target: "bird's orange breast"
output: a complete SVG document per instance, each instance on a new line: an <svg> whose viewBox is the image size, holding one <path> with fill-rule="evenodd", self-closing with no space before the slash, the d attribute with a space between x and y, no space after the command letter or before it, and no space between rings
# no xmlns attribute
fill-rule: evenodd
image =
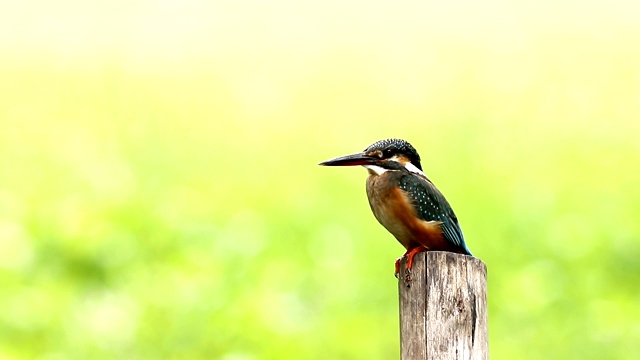
<svg viewBox="0 0 640 360"><path fill-rule="evenodd" d="M381 175L370 175L367 181L367 193L370 205L376 219L408 250L421 245L430 250L449 250L449 246L445 239L439 221L425 221L419 218L410 200L404 191L395 186L394 172L387 172Z"/></svg>

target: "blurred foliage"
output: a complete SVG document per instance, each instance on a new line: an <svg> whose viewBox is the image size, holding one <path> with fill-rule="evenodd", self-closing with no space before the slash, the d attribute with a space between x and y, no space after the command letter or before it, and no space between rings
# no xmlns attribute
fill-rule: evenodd
<svg viewBox="0 0 640 360"><path fill-rule="evenodd" d="M489 274L490 348L492 359L632 359L638 355L640 334L640 244L640 67L638 2L474 2L414 1L406 2L180 1L140 2L23 1L0 4L0 308L0 359L394 359L399 355L396 282L392 275L393 263L403 250L370 214L364 190L365 170L317 167L320 160L361 150L377 139L400 136L412 142L421 153L425 170L456 208L472 252L487 263Z"/></svg>

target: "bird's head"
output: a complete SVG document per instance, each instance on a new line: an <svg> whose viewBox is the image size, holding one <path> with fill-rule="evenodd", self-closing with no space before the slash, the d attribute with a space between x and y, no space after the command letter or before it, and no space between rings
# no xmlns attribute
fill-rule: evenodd
<svg viewBox="0 0 640 360"><path fill-rule="evenodd" d="M414 147L407 141L400 139L384 139L376 142L367 147L363 152L339 157L322 162L318 165L331 166L351 166L360 165L366 168L372 174L380 175L387 171L396 171L404 169L424 176L420 162L420 157Z"/></svg>

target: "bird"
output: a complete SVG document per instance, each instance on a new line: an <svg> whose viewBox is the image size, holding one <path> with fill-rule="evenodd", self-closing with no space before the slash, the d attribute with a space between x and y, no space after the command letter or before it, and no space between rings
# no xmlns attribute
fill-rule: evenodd
<svg viewBox="0 0 640 360"><path fill-rule="evenodd" d="M395 275L398 276L401 258L407 257L406 269L411 272L414 256L423 251L446 251L473 256L466 244L458 219L449 203L443 195L423 172L418 152L410 143L402 139L392 138L378 141L367 147L364 151L323 161L318 165L327 166L362 166L367 169L369 175L366 182L366 191L369 204L377 221L389 231L407 251L397 259L395 265Z"/></svg>

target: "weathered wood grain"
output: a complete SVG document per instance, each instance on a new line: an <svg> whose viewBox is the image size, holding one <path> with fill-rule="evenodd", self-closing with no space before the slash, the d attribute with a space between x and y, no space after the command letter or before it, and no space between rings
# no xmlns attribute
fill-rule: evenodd
<svg viewBox="0 0 640 360"><path fill-rule="evenodd" d="M406 269L406 258L401 263L399 278L399 288L401 355L402 360L428 360L461 359L483 360L488 359L487 308L486 287L486 266L482 261L474 257L447 252L427 252L417 254L414 259L413 270L409 273Z"/></svg>

